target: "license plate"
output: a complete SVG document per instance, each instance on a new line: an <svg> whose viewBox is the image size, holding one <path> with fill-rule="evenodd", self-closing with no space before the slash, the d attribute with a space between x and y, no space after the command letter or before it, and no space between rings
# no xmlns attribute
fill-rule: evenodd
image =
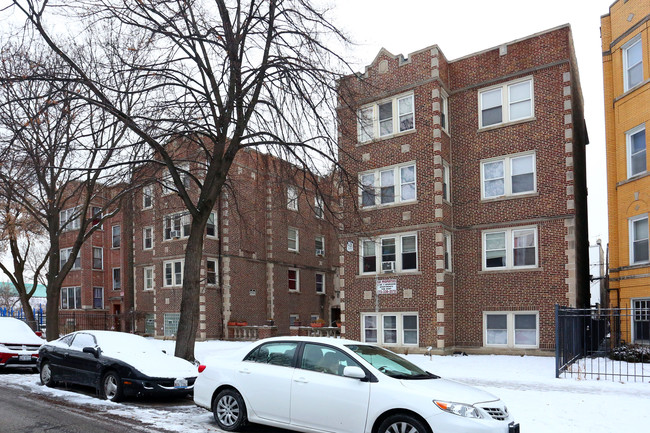
<svg viewBox="0 0 650 433"><path fill-rule="evenodd" d="M19 361L31 361L32 358L31 355L19 355Z"/></svg>
<svg viewBox="0 0 650 433"><path fill-rule="evenodd" d="M174 385L175 388L186 388L188 385L188 383L186 379L180 379L180 378L175 380Z"/></svg>

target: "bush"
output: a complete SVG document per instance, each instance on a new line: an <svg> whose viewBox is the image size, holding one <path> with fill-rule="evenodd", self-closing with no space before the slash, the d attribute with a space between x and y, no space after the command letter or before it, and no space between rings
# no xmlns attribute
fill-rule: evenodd
<svg viewBox="0 0 650 433"><path fill-rule="evenodd" d="M650 363L650 346L638 345L630 345L620 346L613 349L609 356L610 359L615 360L624 361L632 363Z"/></svg>

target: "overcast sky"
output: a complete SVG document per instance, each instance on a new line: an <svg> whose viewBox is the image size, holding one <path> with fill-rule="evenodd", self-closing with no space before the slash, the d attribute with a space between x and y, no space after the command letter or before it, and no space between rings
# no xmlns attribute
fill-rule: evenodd
<svg viewBox="0 0 650 433"><path fill-rule="evenodd" d="M331 0L335 21L357 44L348 55L358 71L363 71L364 66L370 64L382 46L395 55L405 55L434 44L438 45L447 58L451 60L567 23L571 25L577 57L585 108L585 115L590 142L587 148L587 164L589 199L589 237L592 244L599 238L607 243L607 212L604 113L603 103L602 60L600 32L600 17L608 12L613 0L548 0L542 1L520 0L401 0L397 1L377 0Z"/></svg>

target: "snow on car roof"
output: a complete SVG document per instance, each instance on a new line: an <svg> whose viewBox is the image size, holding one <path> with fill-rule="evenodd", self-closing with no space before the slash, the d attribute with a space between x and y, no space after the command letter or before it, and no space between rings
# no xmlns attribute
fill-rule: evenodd
<svg viewBox="0 0 650 433"><path fill-rule="evenodd" d="M27 324L21 320L10 317L0 317L0 343L21 344L42 344L46 341L37 336Z"/></svg>

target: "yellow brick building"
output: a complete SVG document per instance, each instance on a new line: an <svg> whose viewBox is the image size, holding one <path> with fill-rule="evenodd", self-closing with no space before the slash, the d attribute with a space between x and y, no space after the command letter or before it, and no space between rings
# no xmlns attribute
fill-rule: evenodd
<svg viewBox="0 0 650 433"><path fill-rule="evenodd" d="M621 322L622 338L628 342L650 343L650 253L648 217L650 213L650 175L646 145L646 125L650 125L650 0L618 0L610 6L609 13L601 17L601 32L603 59L609 222L609 265L610 269L609 292L610 307L633 308L632 316Z"/></svg>

